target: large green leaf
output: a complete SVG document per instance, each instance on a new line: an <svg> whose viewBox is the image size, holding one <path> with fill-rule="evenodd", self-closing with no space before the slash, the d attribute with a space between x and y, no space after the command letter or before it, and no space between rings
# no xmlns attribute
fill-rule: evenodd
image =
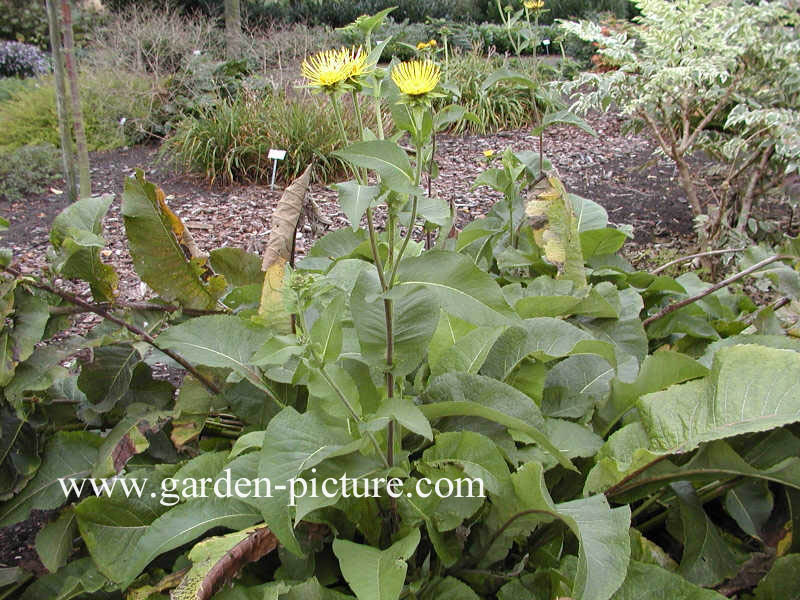
<svg viewBox="0 0 800 600"><path fill-rule="evenodd" d="M213 269L224 276L229 285L240 287L252 285L263 286L264 273L261 269L262 261L260 257L235 247L222 247L211 251L209 261Z"/></svg>
<svg viewBox="0 0 800 600"><path fill-rule="evenodd" d="M423 285L437 294L445 311L461 319L478 325L489 326L500 326L508 323L509 319L517 318L505 299L500 288L491 276L481 270L467 257L456 253L444 251L432 251L413 258L406 259L399 265L396 289L410 286Z"/></svg>
<svg viewBox="0 0 800 600"><path fill-rule="evenodd" d="M153 521L138 540L136 546L128 548L128 557L124 566L123 588L128 586L144 569L153 559L163 553L188 543L213 528L220 527L236 530L244 529L259 521L261 517L255 509L236 497L218 497L214 493L208 498L197 498L176 506Z"/></svg>
<svg viewBox="0 0 800 600"><path fill-rule="evenodd" d="M683 537L683 554L678 572L691 582L706 587L711 587L736 574L745 557L727 543L720 532L707 516L697 495L691 484L687 482L679 482L671 485L679 500Z"/></svg>
<svg viewBox="0 0 800 600"><path fill-rule="evenodd" d="M255 351L263 345L270 335L267 329L238 317L229 315L211 315L195 318L171 327L158 336L157 341L160 347L173 350L191 362L209 367L230 368L248 378L252 383L260 385L260 379L257 372L251 365L250 361Z"/></svg>
<svg viewBox="0 0 800 600"><path fill-rule="evenodd" d="M751 345L742 345L719 349L715 356L711 372L707 378L673 386L666 390L643 396L637 404L643 424L651 441L651 448L659 453L689 452L703 442L775 428L800 420L800 396L797 392L797 384L800 379L800 353Z"/></svg>
<svg viewBox="0 0 800 600"><path fill-rule="evenodd" d="M631 561L624 583L612 597L612 600L663 600L667 598L671 600L724 600L724 596L712 590L706 590L691 583L681 576L675 574L659 566L635 561Z"/></svg>
<svg viewBox="0 0 800 600"><path fill-rule="evenodd" d="M500 381L484 376L465 373L447 373L433 379L420 398L423 403L420 408L424 415L430 419L457 416L468 416L479 417L504 426L509 429L524 433L552 455L566 468L574 468L567 457L552 444L544 432L544 421L539 407L527 396L518 390Z"/></svg>
<svg viewBox="0 0 800 600"><path fill-rule="evenodd" d="M510 474L506 462L494 443L489 438L477 433L469 431L447 432L436 436L434 445L425 450L422 457L422 464L435 469L441 469L448 465L456 465L462 470L465 476L474 480L480 480L487 491L497 495L502 494L509 479Z"/></svg>
<svg viewBox="0 0 800 600"><path fill-rule="evenodd" d="M515 497L507 499L507 505L500 508L507 513L504 518L512 517L514 521L533 516L534 522L558 519L564 522L579 540L578 564L572 588L572 597L578 600L608 600L624 581L630 556L630 510L627 506L611 509L603 494L559 504L554 503L545 485L542 464L535 462L526 464L511 476Z"/></svg>
<svg viewBox="0 0 800 600"><path fill-rule="evenodd" d="M411 164L405 152L395 143L388 140L373 140L375 141L357 142L345 148L334 153L355 166L375 170L381 177L381 181L390 189L398 193L420 194L419 188L413 184Z"/></svg>
<svg viewBox="0 0 800 600"><path fill-rule="evenodd" d="M9 293L13 298L13 309L9 323L0 328L0 387L6 386L12 380L17 366L22 362L30 358L34 351L36 345L43 337L48 320L50 316L48 304L40 298L21 288L18 288ZM4 314L2 319L6 321Z"/></svg>
<svg viewBox="0 0 800 600"><path fill-rule="evenodd" d="M154 185L145 180L140 170L134 178L126 178L123 196L122 211L126 232L136 272L146 283L166 300L179 302L187 308L200 309L214 309L217 299L224 288L216 280L213 286L206 285L201 278L199 266L188 260L177 236L181 236L185 230L184 225L166 206L163 192Z"/></svg>
<svg viewBox="0 0 800 600"><path fill-rule="evenodd" d="M50 239L54 249L53 264L54 270L67 278L80 278L89 283L94 299L100 302L111 301L117 285L117 275L113 268L100 260L100 252L106 243L102 236L102 220L114 199L113 195L108 194L100 197L92 197L79 200L65 208L54 220L51 228Z"/></svg>
<svg viewBox="0 0 800 600"><path fill-rule="evenodd" d="M258 503L266 523L286 548L298 555L304 554L295 536L292 521L292 491L290 481L299 477L302 472L312 468L328 458L350 453L355 449L351 435L343 426L336 426L313 412L299 413L292 408L285 408L269 422L261 452L257 477L267 477L272 485L272 496L259 499Z"/></svg>
<svg viewBox="0 0 800 600"><path fill-rule="evenodd" d="M118 583L124 581L131 550L136 547L139 540L147 531L153 521L169 509L169 505L174 499L170 496L165 498L161 493L164 480L173 477L177 469L176 465L159 465L151 469L134 470L126 477L131 493L126 493L121 478L110 495L89 497L78 504L75 509L79 530L89 552L98 568L106 577ZM141 486L142 494L133 493L135 480Z"/></svg>
<svg viewBox="0 0 800 600"><path fill-rule="evenodd" d="M420 532L416 529L405 537L399 540L387 549L382 551L372 547L337 538L333 544L333 550L337 558L344 577L359 600L397 600L402 592L407 569L407 561L413 554L420 541Z"/></svg>
<svg viewBox="0 0 800 600"><path fill-rule="evenodd" d="M498 337L503 333L504 327L480 327L471 331L459 339L439 356L435 362L430 362L431 374L435 376L449 372L464 372L472 374L477 374Z"/></svg>
<svg viewBox="0 0 800 600"><path fill-rule="evenodd" d="M129 344L110 344L93 350L91 362L84 362L81 366L81 370L77 382L79 388L86 396L94 412L103 413L112 410L119 401L123 399L129 390L135 367L142 358L136 346Z"/></svg>
<svg viewBox="0 0 800 600"><path fill-rule="evenodd" d="M405 375L414 370L424 358L424 352L435 330L439 317L439 302L436 295L424 287L417 285L412 287L402 288L392 295L394 352L392 370L398 375ZM387 344L384 302L377 297L380 293L380 285L373 269L361 271L350 298L350 307L362 354L365 359L376 365L385 365L386 344Z"/></svg>
<svg viewBox="0 0 800 600"><path fill-rule="evenodd" d="M0 526L11 524L28 518L31 509L52 509L63 505L67 500L59 480L63 478L73 478L80 479L88 476L95 462L102 439L98 435L82 432L59 432L51 440L46 447L42 466L23 491L0 507Z"/></svg>
<svg viewBox="0 0 800 600"><path fill-rule="evenodd" d="M519 327L512 327L501 335L488 355L480 372L486 375L503 381L528 356L546 361L575 354L596 354L604 358L612 364L616 363L614 347L610 342L597 340L590 334L563 320L547 317L525 319Z"/></svg>

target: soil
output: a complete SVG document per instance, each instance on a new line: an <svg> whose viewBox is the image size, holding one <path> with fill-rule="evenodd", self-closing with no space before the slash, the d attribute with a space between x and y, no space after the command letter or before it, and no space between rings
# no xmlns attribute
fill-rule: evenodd
<svg viewBox="0 0 800 600"><path fill-rule="evenodd" d="M548 132L543 147L570 191L597 201L607 209L611 222L633 224L635 236L625 250L633 257L643 245L685 246L692 232L692 217L685 196L675 181L675 168L666 160L653 157L654 145L646 138L621 133L622 117L612 114L590 116L590 122L600 135L596 138L574 128L558 127ZM117 197L105 221L104 235L109 243L106 259L121 272L120 295L127 300L143 298L144 292L135 281L123 235L119 201L124 181L137 167L145 170L147 178L162 187L173 210L186 222L201 249L208 250L222 246L237 246L259 253L270 230L270 215L282 189L272 190L261 181L251 185L209 185L199 176L177 172L158 157L158 146L144 145L91 155L93 193L113 193ZM484 214L501 197L485 187L470 191L472 181L485 166L482 150L538 150L538 139L523 130L483 136L440 136L437 141L440 176L433 183L433 192L446 200L453 199L457 207L459 228ZM33 271L43 267L50 223L69 201L61 191L62 182L55 182L48 193L12 203L0 199L0 213L11 221L9 230L0 234L0 245L11 248L23 271ZM310 195L336 228L348 224L338 207L335 190L314 183ZM298 254L302 254L312 241L308 230L298 233Z"/></svg>

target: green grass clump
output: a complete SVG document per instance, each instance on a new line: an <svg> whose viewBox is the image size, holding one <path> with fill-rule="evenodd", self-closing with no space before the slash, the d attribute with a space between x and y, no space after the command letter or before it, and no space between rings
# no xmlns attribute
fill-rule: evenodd
<svg viewBox="0 0 800 600"><path fill-rule="evenodd" d="M152 78L123 71L93 72L82 73L80 79L81 98L89 149L94 151L110 149L138 142L144 138L148 123L157 107L158 97L153 88ZM9 151L28 145L51 144L56 147L60 145L53 76L48 76L33 80L8 92L8 98L0 103L0 129L3 133L0 143L0 150Z"/></svg>
<svg viewBox="0 0 800 600"><path fill-rule="evenodd" d="M270 148L287 149L287 159L280 162L278 172L283 181L291 180L304 170L309 163L314 162L316 179L324 182L331 181L344 172L344 164L331 154L342 145L334 114L325 97L285 91L269 92L243 91L237 98L220 102L213 107L201 111L199 115L189 116L178 124L175 135L166 142L162 150L183 168L202 173L211 181L220 180L226 184L234 181L265 182L271 178L272 163L267 157ZM347 118L350 135L355 135L355 126L352 118Z"/></svg>
<svg viewBox="0 0 800 600"><path fill-rule="evenodd" d="M0 153L0 198L13 202L22 200L28 195L36 195L44 192L51 183L61 175L61 152L53 146L48 144L25 146L13 151Z"/></svg>
<svg viewBox="0 0 800 600"><path fill-rule="evenodd" d="M451 129L451 133L460 134L464 133L481 134L491 133L503 130L518 129L531 124L535 116L536 103L529 90L514 85L500 82L484 91L481 87L488 76L501 67L506 67L512 70L544 82L552 78L554 74L553 69L540 61L537 63L530 59L508 59L498 56L486 57L475 52L454 55L448 62L443 79L450 86L457 88L460 92L460 97L444 99L443 103L455 102L478 117L479 123L463 120L456 122Z"/></svg>

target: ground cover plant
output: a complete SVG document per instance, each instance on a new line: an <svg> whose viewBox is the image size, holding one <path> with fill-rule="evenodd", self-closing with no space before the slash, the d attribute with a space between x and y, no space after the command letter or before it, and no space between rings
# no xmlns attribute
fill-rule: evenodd
<svg viewBox="0 0 800 600"><path fill-rule="evenodd" d="M44 509L51 517L34 542L45 572L33 575L20 567L0 568L0 598L260 599L265 598L492 599L795 598L798 594L800 503L800 320L800 239L786 237L776 245L754 245L736 254L732 275L712 283L692 271L674 277L664 274L677 260L648 271L638 270L619 253L632 234L593 199L572 194L552 165L547 143L554 124L595 132L559 103L539 77L504 64L483 79L480 90L501 88L530 97L529 119L540 150L488 149L474 186L502 197L486 216L457 231L453 204L429 193L442 155L435 139L455 123L481 121L448 84L449 58L422 48L420 58L378 65L387 40L375 42L381 15L361 20L365 44L309 55L299 74L339 140L334 155L342 171L337 197L350 225L319 238L299 262L293 255L301 218L314 217L306 196L313 166L305 167L277 203L262 256L229 246L202 253L186 223L167 207L167 195L139 171L126 178L119 219L139 282L154 292L146 302L123 301L102 229L112 196L90 196L68 206L52 223L45 270L30 273L10 251L0 253L1 334L0 525L13 525ZM61 488L64 477L113 480L114 490ZM245 494L239 480L269 480L271 494ZM264 98L254 94L255 112L238 116L239 127L254 126ZM213 104L222 115L245 97L238 93ZM299 493L324 489L327 481L341 482L331 495ZM88 313L97 318L76 331L74 322ZM744 281L758 286L759 298L743 293ZM124 487L146 480L140 493L127 494ZM371 495L355 480L371 480Z"/></svg>

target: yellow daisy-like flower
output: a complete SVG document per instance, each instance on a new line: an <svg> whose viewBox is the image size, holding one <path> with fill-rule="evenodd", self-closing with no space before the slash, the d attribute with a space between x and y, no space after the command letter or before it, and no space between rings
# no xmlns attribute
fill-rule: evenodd
<svg viewBox="0 0 800 600"><path fill-rule="evenodd" d="M416 47L418 51L419 50L422 50L427 48L428 47L428 43L424 42L419 42Z"/></svg>
<svg viewBox="0 0 800 600"><path fill-rule="evenodd" d="M490 149L486 149L488 150L484 150L483 153L484 157L488 158L492 158L493 157L495 153L494 150Z"/></svg>
<svg viewBox="0 0 800 600"><path fill-rule="evenodd" d="M301 66L302 73L312 87L318 87L330 91L349 78L352 72L352 51L346 48L323 51L304 60Z"/></svg>
<svg viewBox="0 0 800 600"><path fill-rule="evenodd" d="M437 42L435 39L431 39L428 43L428 46L432 47L436 47L437 46Z"/></svg>
<svg viewBox="0 0 800 600"><path fill-rule="evenodd" d="M422 96L430 92L435 89L440 79L441 73L440 68L435 64L429 61L412 60L400 63L392 69L391 77L402 93L411 96Z"/></svg>
<svg viewBox="0 0 800 600"><path fill-rule="evenodd" d="M350 73L349 78L352 79L367 74L371 69L371 65L367 64L368 57L362 46L350 51Z"/></svg>

